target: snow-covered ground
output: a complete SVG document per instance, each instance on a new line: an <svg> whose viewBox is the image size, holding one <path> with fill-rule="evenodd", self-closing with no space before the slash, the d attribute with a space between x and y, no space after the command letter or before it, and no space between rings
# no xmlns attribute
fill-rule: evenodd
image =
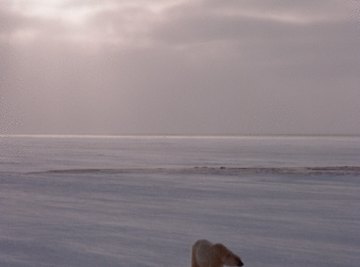
<svg viewBox="0 0 360 267"><path fill-rule="evenodd" d="M334 266L358 267L360 260L360 169L356 163L360 158L360 139L315 140L311 139L209 139L159 138L99 139L2 137L0 144L0 267L13 267L71 266L78 267L134 266L138 267L153 266L190 266L190 247L195 240L205 238L215 242L222 242L242 257L246 266L254 267L273 266L280 267L303 266L323 267Z"/></svg>

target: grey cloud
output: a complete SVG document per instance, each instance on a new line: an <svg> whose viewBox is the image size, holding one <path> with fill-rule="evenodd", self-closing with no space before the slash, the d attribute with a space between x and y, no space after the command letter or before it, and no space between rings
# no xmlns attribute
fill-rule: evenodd
<svg viewBox="0 0 360 267"><path fill-rule="evenodd" d="M207 1L197 2L176 7L168 11L166 20L155 29L155 38L158 37L170 42L203 42L209 40L235 39L240 41L259 36L262 36L276 39L289 36L297 41L301 38L303 34L314 33L313 27L318 29L335 26L339 23L342 24L349 22L353 24L357 23L347 5L340 1L295 1L257 1ZM309 18L309 23L293 23L290 21L274 19L271 15L276 10L281 10L283 15L291 17L292 14L297 13L299 17L303 16L305 21ZM316 16L327 17L327 20L319 20L312 21L311 18ZM250 14L256 12L256 17ZM229 11L229 13L221 12L225 10ZM339 14L341 14L341 19L338 18ZM279 13L275 12L274 16Z"/></svg>
<svg viewBox="0 0 360 267"><path fill-rule="evenodd" d="M260 0L244 0L240 1L234 0L225 1L209 0L203 0L201 7L203 9L208 9L214 11L225 11L223 10L232 11L240 10L247 11L256 11L260 13L264 16L264 20L269 14L285 15L300 16L311 21L311 19L320 18L327 20L339 20L346 18L349 13L353 12L356 5L355 1L329 0L307 0L303 1L281 0L270 0L266 1Z"/></svg>
<svg viewBox="0 0 360 267"><path fill-rule="evenodd" d="M332 64L352 64L356 67L359 57L355 51L359 44L357 21L350 20L339 20L319 21L309 24L300 24L286 23L239 16L227 16L187 7L181 10L174 10L175 16L169 16L169 20L156 28L153 33L154 40L170 46L182 46L187 47L191 46L212 47L222 55L238 56L239 60L243 60L248 64L264 64L273 67L279 66L299 65L303 64L305 68L322 65L325 70ZM214 2L219 5L218 1Z"/></svg>

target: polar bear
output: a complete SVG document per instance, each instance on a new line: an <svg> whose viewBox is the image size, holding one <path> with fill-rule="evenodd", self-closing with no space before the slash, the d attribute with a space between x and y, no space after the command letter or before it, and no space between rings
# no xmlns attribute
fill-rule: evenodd
<svg viewBox="0 0 360 267"><path fill-rule="evenodd" d="M242 266L244 265L241 259L222 244L218 243L219 244L213 244L207 240L199 240L194 243L192 250L192 257L191 261L192 267L223 267L224 265L231 266Z"/></svg>

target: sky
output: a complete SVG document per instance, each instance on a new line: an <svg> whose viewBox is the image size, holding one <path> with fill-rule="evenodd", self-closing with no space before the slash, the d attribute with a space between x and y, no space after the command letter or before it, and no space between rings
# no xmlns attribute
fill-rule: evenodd
<svg viewBox="0 0 360 267"><path fill-rule="evenodd" d="M256 135L279 134L316 135L360 135L360 0L112 0L0 0L0 134L125 134Z"/></svg>

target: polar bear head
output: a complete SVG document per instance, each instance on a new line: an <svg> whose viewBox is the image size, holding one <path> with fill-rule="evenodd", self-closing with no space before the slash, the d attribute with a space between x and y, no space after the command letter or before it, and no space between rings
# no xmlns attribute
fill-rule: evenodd
<svg viewBox="0 0 360 267"><path fill-rule="evenodd" d="M221 261L223 265L232 266L242 266L244 265L240 257L235 254L222 244L218 243L213 245L213 250L217 255Z"/></svg>

